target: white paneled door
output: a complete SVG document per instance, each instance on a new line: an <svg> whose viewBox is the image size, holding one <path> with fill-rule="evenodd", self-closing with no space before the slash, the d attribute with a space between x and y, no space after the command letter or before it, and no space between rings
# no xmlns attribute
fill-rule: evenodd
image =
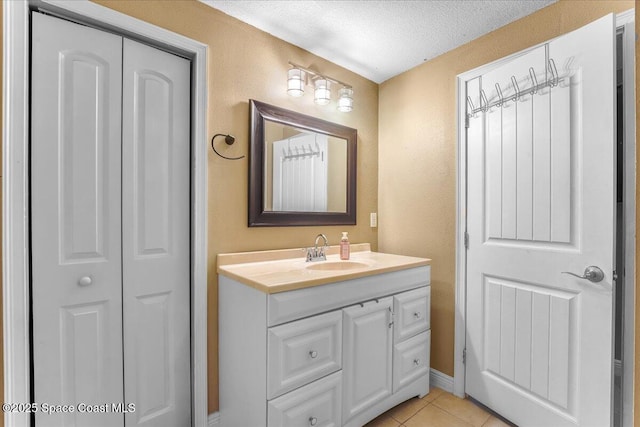
<svg viewBox="0 0 640 427"><path fill-rule="evenodd" d="M34 13L33 25L31 183L34 393L36 403L61 404L123 402L121 214L121 37ZM36 415L37 426L115 425L122 422L123 414L64 412L47 415L39 411Z"/></svg>
<svg viewBox="0 0 640 427"><path fill-rule="evenodd" d="M273 211L296 211L327 212L327 191L328 139L327 135L312 133L301 133L292 137L273 142Z"/></svg>
<svg viewBox="0 0 640 427"><path fill-rule="evenodd" d="M33 341L34 397L37 403L66 405L73 410L36 413L36 426L94 426L143 425L164 426L191 425L190 370L189 117L190 66L189 61L105 32L33 12L31 166Z"/></svg>
<svg viewBox="0 0 640 427"><path fill-rule="evenodd" d="M127 413L126 426L190 426L190 347L190 185L189 181L190 147L190 61L130 40L124 39L123 60L123 93L122 208L124 352L125 398L136 403L136 413Z"/></svg>
<svg viewBox="0 0 640 427"><path fill-rule="evenodd" d="M468 188L467 317L466 358L466 393L521 426L604 426L610 424L612 357L612 311L614 211L615 131L614 19L611 15L499 65L479 79L468 82L468 94L475 105L495 105L470 117L467 135ZM567 271L582 276L588 266L596 266L605 274L601 281L593 281L562 273ZM537 81L541 88L516 98L512 95L534 87Z"/></svg>

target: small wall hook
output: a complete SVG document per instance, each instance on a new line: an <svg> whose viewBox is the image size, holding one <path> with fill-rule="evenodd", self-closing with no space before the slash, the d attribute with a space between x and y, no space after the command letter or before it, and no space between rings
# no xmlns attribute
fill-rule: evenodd
<svg viewBox="0 0 640 427"><path fill-rule="evenodd" d="M214 152L219 156L225 159L230 160L238 160L243 158L246 156L232 157L228 157L221 154L217 151L214 145L215 138L219 136L224 136L225 138L225 143L228 145L233 145L235 142L235 137L229 134L216 134L212 137L211 142L211 146Z"/></svg>

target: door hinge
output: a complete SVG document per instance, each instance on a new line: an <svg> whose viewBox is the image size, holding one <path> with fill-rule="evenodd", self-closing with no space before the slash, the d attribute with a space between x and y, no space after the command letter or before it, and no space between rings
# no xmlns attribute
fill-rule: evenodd
<svg viewBox="0 0 640 427"><path fill-rule="evenodd" d="M467 231L465 231L464 236L464 245L466 249L469 249L469 235Z"/></svg>
<svg viewBox="0 0 640 427"><path fill-rule="evenodd" d="M468 128L470 127L470 123L469 116L467 113L465 116L465 128L469 129Z"/></svg>
<svg viewBox="0 0 640 427"><path fill-rule="evenodd" d="M466 348L464 348L462 354L462 360L463 364L466 364L466 352L467 352Z"/></svg>
<svg viewBox="0 0 640 427"><path fill-rule="evenodd" d="M389 312L389 321L388 326L390 329L393 325L395 320L395 315L391 307L388 308Z"/></svg>

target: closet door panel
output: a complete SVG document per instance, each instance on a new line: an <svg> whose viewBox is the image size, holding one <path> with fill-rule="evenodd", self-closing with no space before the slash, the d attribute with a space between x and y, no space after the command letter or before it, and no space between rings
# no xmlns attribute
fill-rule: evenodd
<svg viewBox="0 0 640 427"><path fill-rule="evenodd" d="M34 390L36 402L63 405L120 403L123 399L121 264L121 120L121 37L40 14L33 13L31 183L33 335ZM84 413L77 410L72 413L36 414L36 425L41 426L112 426L122 424L124 415L115 413Z"/></svg>
<svg viewBox="0 0 640 427"><path fill-rule="evenodd" d="M190 61L133 41L124 40L123 64L123 273L125 401L136 403L136 411L126 415L126 426L167 426L190 425L190 237Z"/></svg>

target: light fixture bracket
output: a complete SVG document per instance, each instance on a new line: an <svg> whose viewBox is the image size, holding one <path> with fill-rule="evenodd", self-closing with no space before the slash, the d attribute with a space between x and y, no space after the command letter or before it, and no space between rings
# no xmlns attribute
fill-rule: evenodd
<svg viewBox="0 0 640 427"><path fill-rule="evenodd" d="M352 89L352 86L349 84L328 76L299 65L290 61L288 63L292 68L296 68L303 71L309 75L313 76L313 80L320 78L324 79L348 89Z"/></svg>

